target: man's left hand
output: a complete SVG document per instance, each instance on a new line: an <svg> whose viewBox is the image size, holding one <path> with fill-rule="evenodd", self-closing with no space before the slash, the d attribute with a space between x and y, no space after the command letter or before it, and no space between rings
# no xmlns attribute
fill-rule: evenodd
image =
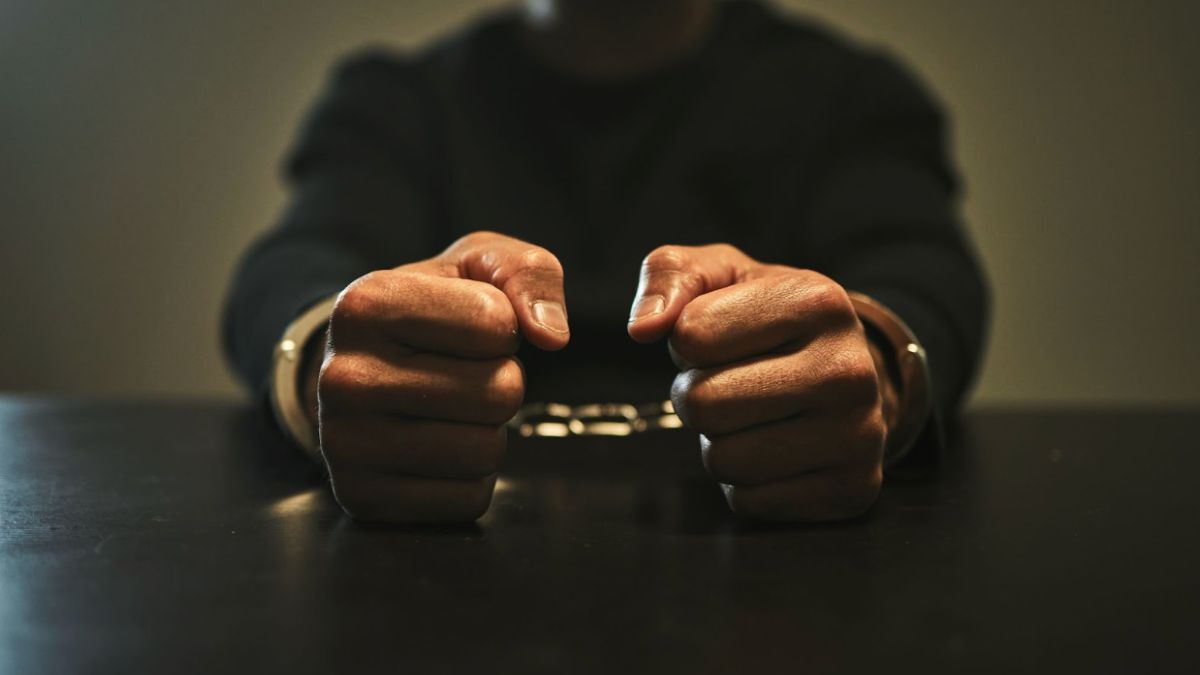
<svg viewBox="0 0 1200 675"><path fill-rule="evenodd" d="M703 460L708 471L721 484L731 509L742 515L768 520L825 521L861 516L879 495L888 420L893 417L895 391L877 349L871 345L843 287L827 277L812 271L758 262L729 244L698 247L666 246L654 250L644 261L628 327L630 336L645 344L669 335L669 351L680 369L670 392L676 410L686 425L699 432Z"/></svg>

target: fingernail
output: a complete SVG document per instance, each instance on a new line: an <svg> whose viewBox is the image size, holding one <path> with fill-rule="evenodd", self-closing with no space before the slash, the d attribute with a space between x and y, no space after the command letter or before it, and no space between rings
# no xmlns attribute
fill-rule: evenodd
<svg viewBox="0 0 1200 675"><path fill-rule="evenodd" d="M554 332L563 333L569 332L566 315L562 305L558 302L544 301L539 301L532 303L532 312L534 320L543 327Z"/></svg>
<svg viewBox="0 0 1200 675"><path fill-rule="evenodd" d="M633 306L629 321L631 323L648 316L662 312L665 308L665 298L661 295L650 295L642 298Z"/></svg>

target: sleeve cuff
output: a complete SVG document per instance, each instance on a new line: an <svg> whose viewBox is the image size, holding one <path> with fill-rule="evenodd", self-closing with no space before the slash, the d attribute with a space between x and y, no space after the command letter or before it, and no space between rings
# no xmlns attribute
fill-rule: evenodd
<svg viewBox="0 0 1200 675"><path fill-rule="evenodd" d="M319 434L306 411L300 393L300 385L305 349L313 335L327 324L336 300L336 295L331 295L310 306L289 324L274 349L270 375L268 382L268 392L272 413L281 430L311 458L321 462Z"/></svg>

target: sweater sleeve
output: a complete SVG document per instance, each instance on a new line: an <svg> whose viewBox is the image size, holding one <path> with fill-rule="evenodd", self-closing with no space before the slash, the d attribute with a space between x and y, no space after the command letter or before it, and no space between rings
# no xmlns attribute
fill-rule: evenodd
<svg viewBox="0 0 1200 675"><path fill-rule="evenodd" d="M245 387L253 391L265 391L273 348L288 324L308 306L339 291L362 274L431 255L433 165L428 147L430 95L410 66L392 57L362 54L339 65L326 91L311 112L284 165L290 200L277 224L258 239L239 261L223 312L223 347L228 359Z"/></svg>
<svg viewBox="0 0 1200 675"><path fill-rule="evenodd" d="M830 276L849 289L863 292L888 306L907 323L925 347L929 360L935 408L933 420L950 419L957 413L980 363L991 297L981 266L958 213L959 181L948 152L945 121L938 105L909 74L885 56L863 56L849 90L839 133L829 140L826 170L818 181L804 232L806 250Z"/></svg>

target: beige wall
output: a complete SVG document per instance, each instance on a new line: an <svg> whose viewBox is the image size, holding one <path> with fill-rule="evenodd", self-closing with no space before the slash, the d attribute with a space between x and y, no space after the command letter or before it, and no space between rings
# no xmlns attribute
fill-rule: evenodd
<svg viewBox="0 0 1200 675"><path fill-rule="evenodd" d="M235 391L216 348L216 316L233 261L255 232L270 224L284 197L277 178L277 161L335 56L365 42L419 43L494 2L462 0L357 0L336 3L296 0L175 2L143 1L11 0L0 4L0 317L0 390L49 390L82 393L223 393ZM1200 49L1189 32L1200 23L1200 3L1160 0L1136 3L927 0L818 0L785 4L828 19L856 36L890 45L932 81L956 116L958 153L971 187L966 211L990 269L998 301L991 347L977 399L990 402L1199 402L1200 284L1200 77Z"/></svg>

